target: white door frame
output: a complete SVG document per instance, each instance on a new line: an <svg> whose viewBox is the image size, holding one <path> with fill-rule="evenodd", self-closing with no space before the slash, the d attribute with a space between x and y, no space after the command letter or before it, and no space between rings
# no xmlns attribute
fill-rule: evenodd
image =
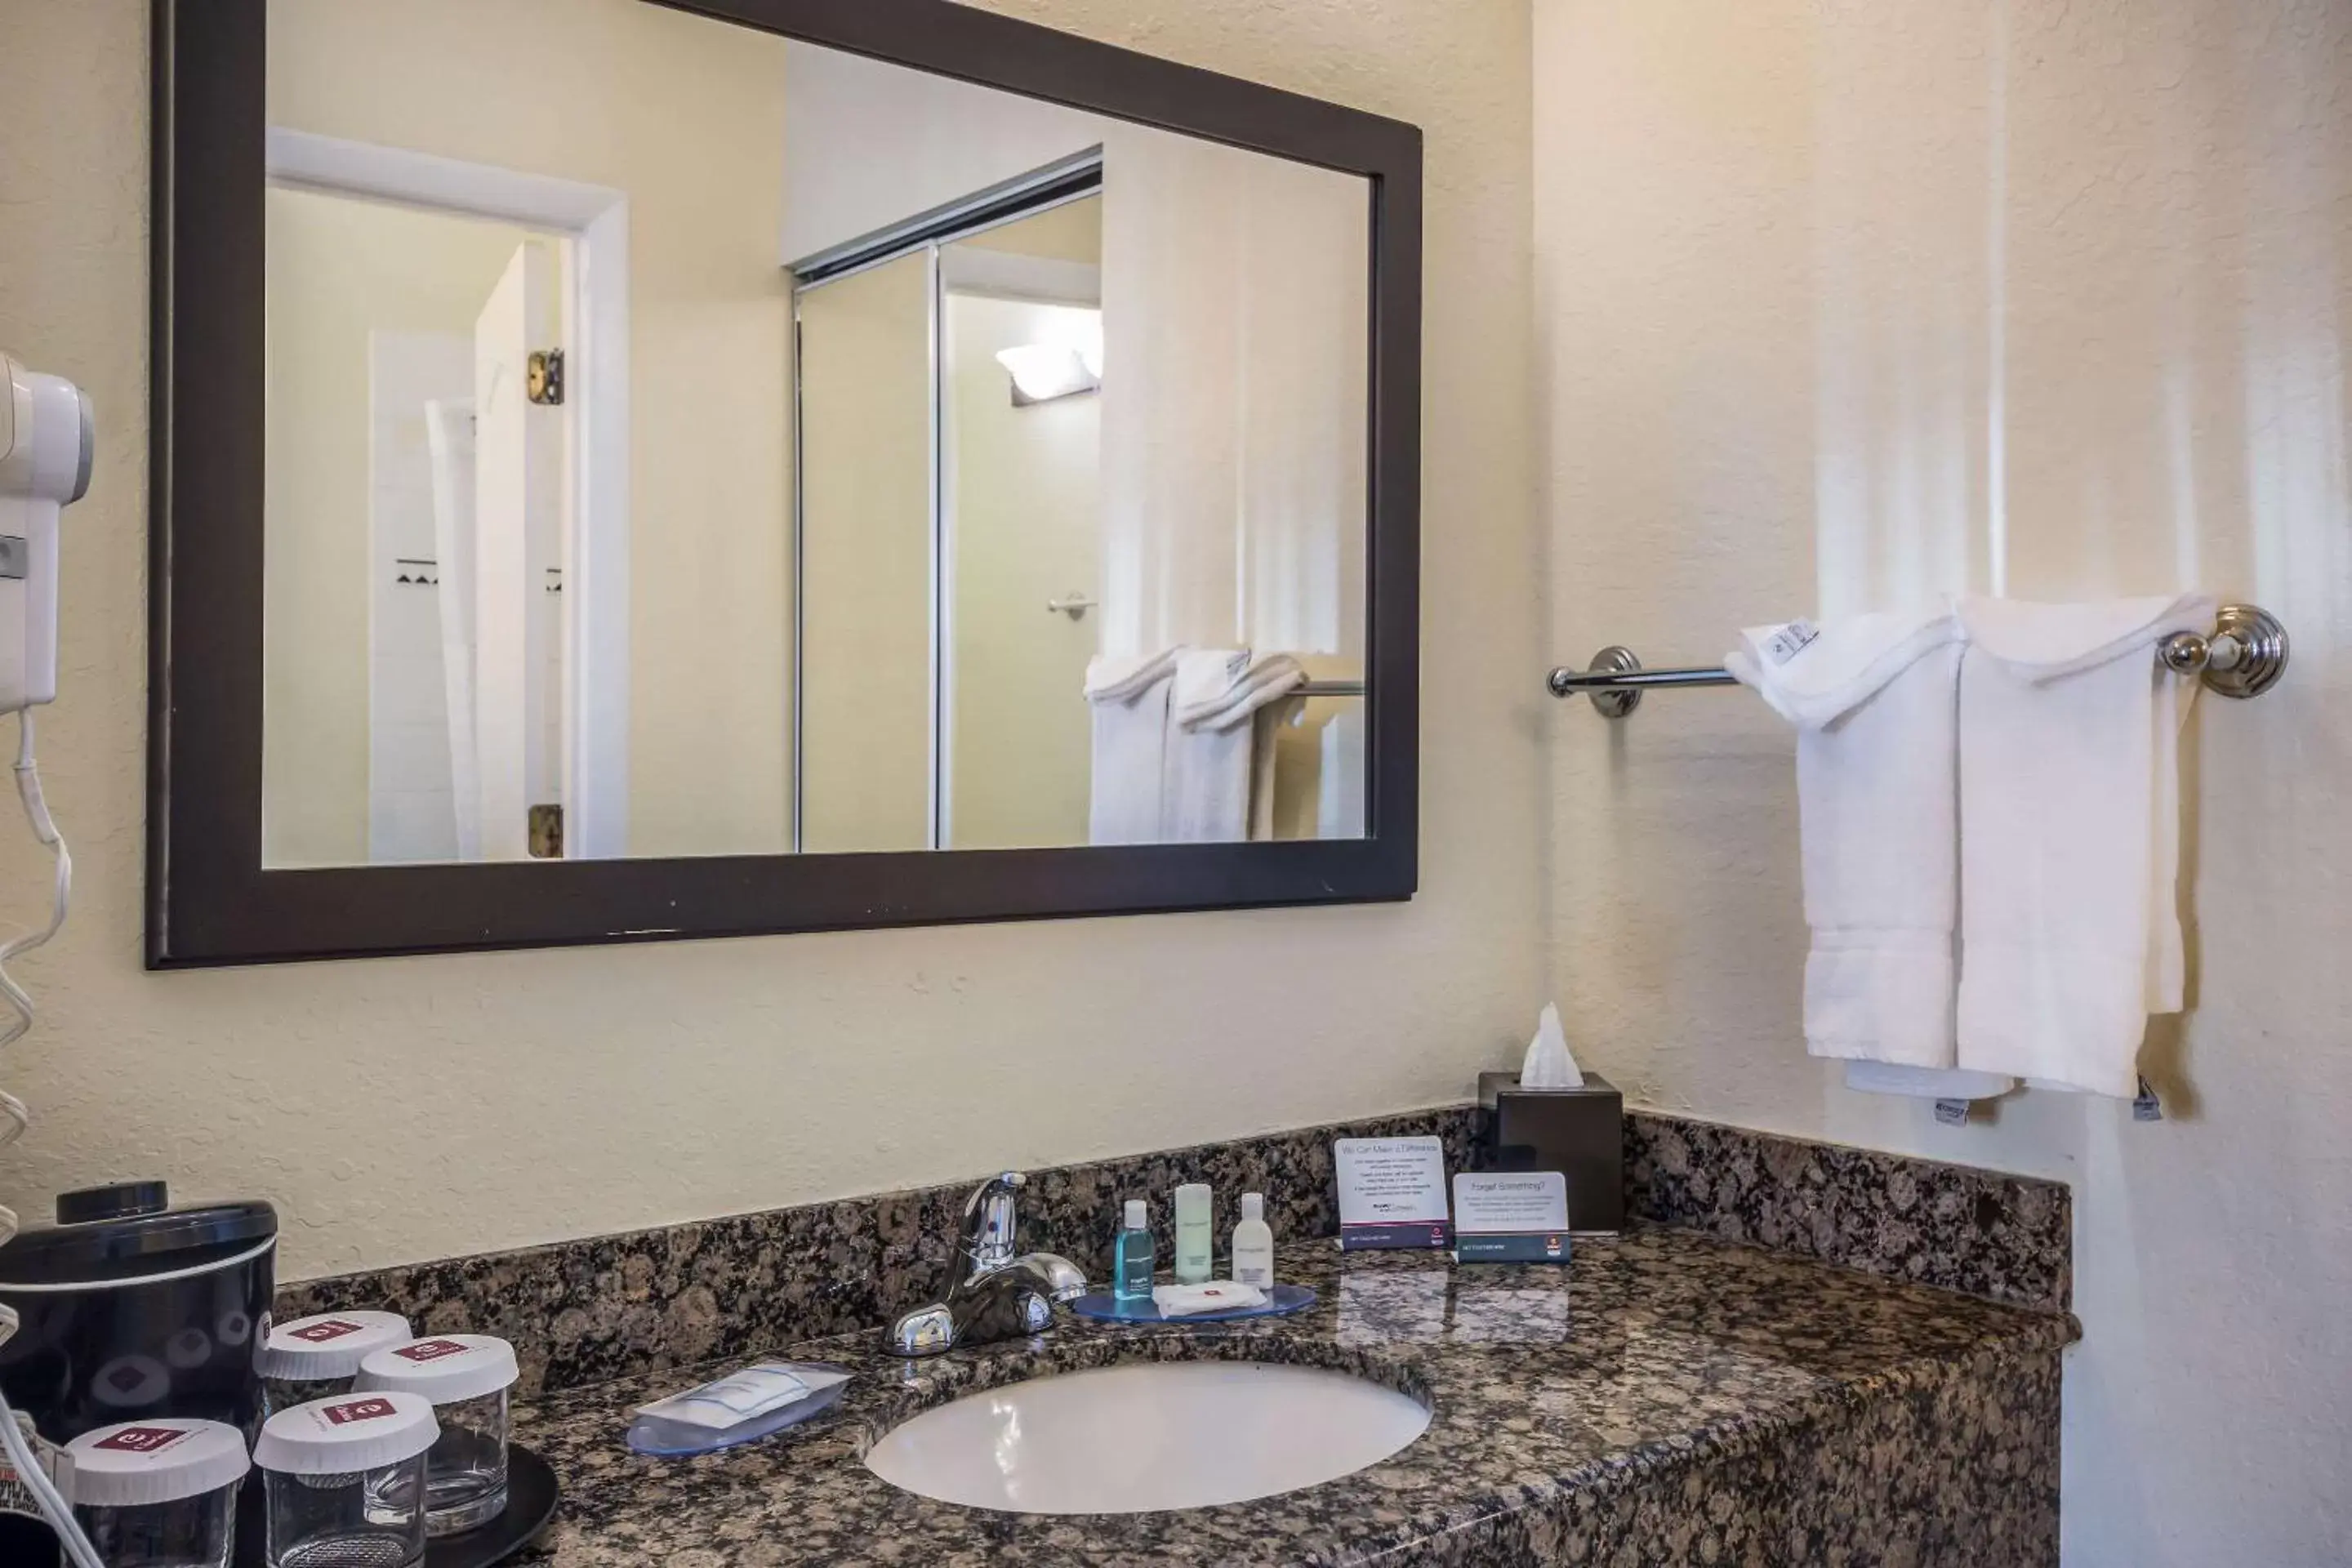
<svg viewBox="0 0 2352 1568"><path fill-rule="evenodd" d="M574 409L566 429L567 532L564 574L564 838L566 858L612 858L626 854L629 726L629 316L627 195L618 189L273 126L267 133L267 178L275 184L477 216L562 236L567 242L572 279L563 292L566 400Z"/></svg>

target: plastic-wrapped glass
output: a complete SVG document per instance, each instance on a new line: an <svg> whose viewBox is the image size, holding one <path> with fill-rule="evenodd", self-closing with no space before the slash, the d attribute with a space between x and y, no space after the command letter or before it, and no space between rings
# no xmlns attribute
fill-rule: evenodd
<svg viewBox="0 0 2352 1568"><path fill-rule="evenodd" d="M68 1464L60 1468L60 1483L69 1494L76 1521L109 1568L227 1568L234 1555L236 1498L248 1464L242 1432L227 1424L184 1418L161 1418L114 1425L78 1436L66 1447Z"/></svg>
<svg viewBox="0 0 2352 1568"><path fill-rule="evenodd" d="M375 1352L362 1365L356 1385L360 1391L396 1391L429 1399L441 1429L427 1460L428 1532L438 1537L474 1529L499 1517L508 1505L509 1392L520 1371L510 1344L493 1336L450 1333Z"/></svg>
<svg viewBox="0 0 2352 1568"><path fill-rule="evenodd" d="M350 1311L317 1315L274 1326L267 1337L259 1361L267 1415L350 1394L362 1361L375 1351L414 1340L406 1320L398 1314L380 1311Z"/></svg>
<svg viewBox="0 0 2352 1568"><path fill-rule="evenodd" d="M319 1475L268 1472L267 1480L268 1560L272 1568L401 1568L422 1560L426 1545L425 1456L421 1453L373 1469Z"/></svg>
<svg viewBox="0 0 2352 1568"><path fill-rule="evenodd" d="M503 1387L491 1394L435 1406L442 1435L427 1455L426 1489L429 1534L438 1536L472 1529L501 1515L508 1502L509 1391Z"/></svg>
<svg viewBox="0 0 2352 1568"><path fill-rule="evenodd" d="M76 1505L75 1519L109 1568L228 1568L234 1554L236 1484L232 1483L205 1495L157 1503L121 1507Z"/></svg>
<svg viewBox="0 0 2352 1568"><path fill-rule="evenodd" d="M266 1475L267 1559L271 1568L403 1568L422 1559L426 1544L426 1454L441 1435L431 1402L411 1393L373 1392L314 1402L277 1413L267 1420L253 1457Z"/></svg>

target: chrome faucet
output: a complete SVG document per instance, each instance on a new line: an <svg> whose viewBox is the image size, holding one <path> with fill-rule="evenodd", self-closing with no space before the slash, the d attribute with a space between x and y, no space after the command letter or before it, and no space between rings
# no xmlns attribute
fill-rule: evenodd
<svg viewBox="0 0 2352 1568"><path fill-rule="evenodd" d="M1014 1196L1027 1180L1021 1173L1008 1172L991 1178L973 1192L963 1208L957 1273L944 1297L899 1315L889 1328L886 1348L892 1353L908 1357L928 1356L962 1346L1040 1333L1051 1326L1054 1303L1074 1300L1087 1289L1084 1271L1065 1257L1047 1252L1015 1253L1018 1218Z"/></svg>

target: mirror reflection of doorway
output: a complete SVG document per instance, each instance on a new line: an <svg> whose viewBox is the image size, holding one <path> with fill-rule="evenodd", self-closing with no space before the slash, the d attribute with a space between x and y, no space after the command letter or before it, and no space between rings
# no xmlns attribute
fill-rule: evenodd
<svg viewBox="0 0 2352 1568"><path fill-rule="evenodd" d="M811 852L1086 844L1088 836L1089 719L1082 687L1100 635L1101 165L1092 155L973 199L978 212L836 253L797 289L797 599L800 656L795 687L794 808L797 848Z"/></svg>
<svg viewBox="0 0 2352 1568"><path fill-rule="evenodd" d="M263 863L269 868L605 857L625 852L630 821L630 283L628 198L619 189L273 124L267 136Z"/></svg>
<svg viewBox="0 0 2352 1568"><path fill-rule="evenodd" d="M272 435L286 458L272 468L269 504L292 518L365 517L365 534L324 525L285 530L269 564L281 616L309 620L305 658L271 658L267 672L303 722L271 739L320 758L339 727L364 731L364 823L324 793L317 823L283 816L277 824L291 847L362 827L368 863L527 858L533 809L560 812L564 794L562 570L565 555L564 408L533 398L531 360L562 348L566 241L509 222L320 190L273 186L268 199L272 268ZM299 813L307 797L289 791L284 804Z"/></svg>

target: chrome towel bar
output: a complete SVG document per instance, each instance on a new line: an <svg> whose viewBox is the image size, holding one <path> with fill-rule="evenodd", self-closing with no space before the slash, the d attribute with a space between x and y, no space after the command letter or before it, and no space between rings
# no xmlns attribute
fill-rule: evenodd
<svg viewBox="0 0 2352 1568"><path fill-rule="evenodd" d="M2232 604L2220 607L2212 634L2175 633L2157 645L2157 658L2168 668L2180 674L2198 674L2207 689L2225 698L2242 699L2262 695L2281 679L2288 661L2289 639L2282 622L2260 606ZM1738 680L1721 667L1646 669L1629 648L1612 645L1599 651L1584 671L1564 667L1551 670L1546 684L1558 699L1585 693L1606 718L1622 719L1634 711L1647 689L1735 686Z"/></svg>

